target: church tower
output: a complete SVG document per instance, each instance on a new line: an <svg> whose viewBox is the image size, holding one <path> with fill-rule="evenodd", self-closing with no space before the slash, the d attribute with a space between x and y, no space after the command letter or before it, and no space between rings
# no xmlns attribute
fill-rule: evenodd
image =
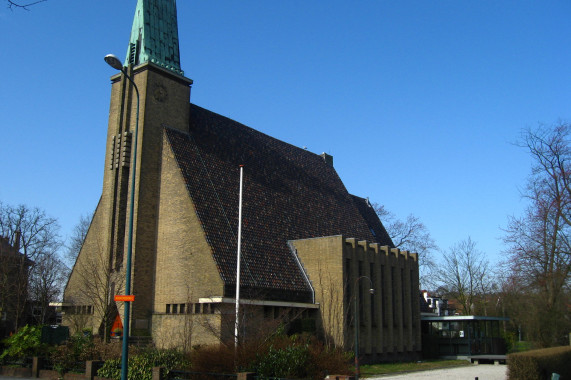
<svg viewBox="0 0 571 380"><path fill-rule="evenodd" d="M106 309L113 304L112 295L121 293L124 289L129 222L131 183L135 184L133 213L134 219L132 248L131 289L136 298L131 309L131 335L149 335L153 288L153 280L155 255L160 163L164 127L184 131L188 130L191 80L185 77L180 65L179 46L176 10L176 0L138 0L124 65L124 69L136 84L139 95L130 81L121 73L111 77L112 84L102 194L86 239L66 288L66 297L75 304L82 303L78 298L90 298L85 289L78 292L78 282L100 282L100 287L106 288L108 301L102 300L100 306L93 305L93 328L101 331L108 314L117 314ZM87 279L80 267L99 267L98 281ZM131 165L136 158L135 179L133 183ZM137 121L138 111L138 139L133 136ZM101 256L97 263L93 263L94 252ZM135 140L137 143L137 157L133 157ZM90 291L101 294L102 289ZM90 300L84 300L83 304L91 304ZM122 317L122 310L117 310Z"/></svg>
<svg viewBox="0 0 571 380"><path fill-rule="evenodd" d="M157 215L159 175L163 127L167 126L187 132L188 127L191 80L184 77L180 65L178 33L176 11L176 0L138 0L125 62L129 74L139 89L139 122L135 180L133 249L132 262L132 291L138 301L132 304L132 333L145 334L150 322L148 316L152 307L153 281L149 281L153 276ZM127 237L131 179L130 167L134 150L131 145L135 140L131 135L135 129L137 106L136 92L130 82L122 74L112 77L112 89L107 141L106 165L103 194L110 223L109 240L110 264L114 270L124 272L126 263Z"/></svg>
<svg viewBox="0 0 571 380"><path fill-rule="evenodd" d="M102 195L64 293L64 324L76 331L88 328L107 338L112 327L121 325L124 303L114 301L113 295L125 294L126 269L131 267L131 293L136 297L131 306L130 337L149 338L159 347L188 347L234 341L264 336L285 325L291 333L310 332L332 337L337 345L351 351L356 331L363 335L359 348L364 355L391 360L402 357L416 358L420 349L420 312L418 300L418 255L397 249L367 199L349 194L330 159L279 140L233 120L190 103L191 80L185 77L180 62L175 0L138 0L122 72L111 77L111 92ZM241 258L237 276L239 165L245 165ZM236 311L236 280L240 277L240 316ZM378 292L371 294L365 290L364 276ZM131 264L126 259L131 235ZM236 315L242 323L238 333L235 327ZM128 233L133 220L133 235Z"/></svg>

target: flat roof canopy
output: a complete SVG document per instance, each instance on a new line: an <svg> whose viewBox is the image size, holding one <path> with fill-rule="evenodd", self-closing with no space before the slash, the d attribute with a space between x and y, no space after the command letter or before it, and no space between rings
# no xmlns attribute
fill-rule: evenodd
<svg viewBox="0 0 571 380"><path fill-rule="evenodd" d="M421 316L421 321L436 321L434 322L441 321L443 322L448 321L466 321L472 320L495 321L509 321L509 318L505 317L501 317L479 316L472 316L455 315L453 316Z"/></svg>

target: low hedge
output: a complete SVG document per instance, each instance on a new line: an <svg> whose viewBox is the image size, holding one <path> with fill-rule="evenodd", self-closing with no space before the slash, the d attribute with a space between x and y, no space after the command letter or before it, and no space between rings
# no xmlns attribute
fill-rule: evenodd
<svg viewBox="0 0 571 380"><path fill-rule="evenodd" d="M560 375L561 380L571 379L571 346L563 346L561 347L556 347L509 354L507 358L508 372L508 380L538 380L551 379L552 372Z"/></svg>

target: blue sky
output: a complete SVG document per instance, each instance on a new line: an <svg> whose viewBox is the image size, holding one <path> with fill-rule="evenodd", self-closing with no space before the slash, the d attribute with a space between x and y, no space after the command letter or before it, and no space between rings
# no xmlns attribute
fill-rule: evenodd
<svg viewBox="0 0 571 380"><path fill-rule="evenodd" d="M518 215L526 204L520 197L531 162L523 149L513 146L522 128L571 120L571 1L350 1L178 0L181 63L186 76L195 80L190 101L285 141L317 153L326 152L334 156L334 166L350 192L383 204L401 218L412 212L424 222L442 249L470 236L492 261L499 260L504 247L500 239L509 215ZM108 52L125 57L136 1L99 0L95 2L50 0L25 11L0 7L0 37L1 46L0 125L2 129L0 200L5 203L37 206L60 220L63 236L69 235L80 215L94 210L101 192L111 75L115 72L102 61Z"/></svg>

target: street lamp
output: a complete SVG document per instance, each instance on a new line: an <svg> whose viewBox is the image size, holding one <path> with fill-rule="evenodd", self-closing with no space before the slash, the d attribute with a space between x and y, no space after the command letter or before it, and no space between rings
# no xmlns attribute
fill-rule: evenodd
<svg viewBox="0 0 571 380"><path fill-rule="evenodd" d="M364 278L368 280L371 286L369 290L369 294L374 294L373 284L371 279L366 276L360 276L355 281L355 302L354 300L355 306L355 324L354 322L355 335L355 380L359 380L360 373L359 362L359 326L360 328L358 300L359 296L359 280L364 279Z"/></svg>
<svg viewBox="0 0 571 380"><path fill-rule="evenodd" d="M120 60L114 54L109 54L104 57L105 62L115 69L121 71L124 75L133 85L137 96L136 121L134 135L134 141L132 162L131 183L130 204L129 225L128 240L127 255L125 289L125 295L131 295L131 269L132 247L133 234L134 214L135 178L136 173L137 145L139 117L139 106L140 98L138 89L135 83L127 73ZM128 368L128 351L129 329L130 307L130 301L124 302L124 322L123 331L122 354L121 380L127 380Z"/></svg>

